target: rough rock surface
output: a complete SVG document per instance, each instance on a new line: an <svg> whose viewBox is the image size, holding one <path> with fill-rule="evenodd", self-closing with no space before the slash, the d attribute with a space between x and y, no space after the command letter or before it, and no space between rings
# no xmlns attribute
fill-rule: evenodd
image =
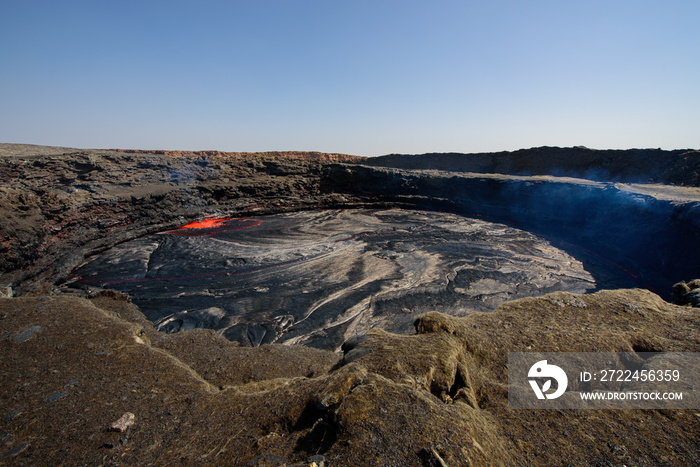
<svg viewBox="0 0 700 467"><path fill-rule="evenodd" d="M277 459L276 465L302 463L311 455L323 455L328 465L437 465L436 455L448 465L696 465L700 460L700 417L694 410L508 410L506 359L509 351L697 351L700 347L700 318L695 308L672 305L644 290L616 290L576 296L560 292L545 297L508 302L493 312L479 312L460 318L432 312L417 318L417 335L396 335L377 329L347 346L345 359L332 352L297 346L266 345L254 348L239 347L206 329L174 334L158 333L133 304L116 295L87 299L66 297L0 299L0 326L2 430L2 461L18 465L169 465L176 464L265 465L264 459ZM127 412L135 414L135 423L123 433L111 431L110 424ZM42 327L33 338L17 343L12 340L29 325ZM581 300L586 306L559 306Z"/></svg>
<svg viewBox="0 0 700 467"><path fill-rule="evenodd" d="M700 307L700 280L696 279L686 284L685 282L680 282L674 285L673 292L674 302L679 305L691 305L694 307Z"/></svg>
<svg viewBox="0 0 700 467"><path fill-rule="evenodd" d="M0 462L11 465L295 465L322 458L327 465L691 465L700 464L700 417L697 410L508 410L506 357L513 351L700 351L700 321L696 308L671 304L649 290L622 289L577 296L564 292L503 303L494 311L462 313L457 304L451 315L431 311L417 316L414 335L397 335L378 328L345 342L343 354L304 346L268 345L241 347L210 330L200 329L172 334L158 332L137 306L120 293L105 291L88 298L63 295L61 285L85 258L128 240L177 227L206 216L235 217L332 208L382 208L439 209L529 230L580 261L598 284L622 271L631 286L650 287L670 299L673 283L699 277L700 195L697 188L570 179L552 176L483 175L381 168L285 155L174 155L0 145L0 285L11 287L17 297L0 299ZM134 413L134 424L119 434L110 425L126 413Z"/></svg>

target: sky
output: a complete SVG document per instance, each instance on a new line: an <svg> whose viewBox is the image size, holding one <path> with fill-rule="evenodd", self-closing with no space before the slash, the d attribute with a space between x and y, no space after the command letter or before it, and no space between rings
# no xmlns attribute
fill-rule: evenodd
<svg viewBox="0 0 700 467"><path fill-rule="evenodd" d="M244 151L297 150L336 152L371 156L391 153L488 152L543 146L585 146L593 148L700 148L700 0L560 0L400 1L330 0L168 1L130 0L70 1L1 0L0 5L0 142L40 144L75 147Z"/></svg>

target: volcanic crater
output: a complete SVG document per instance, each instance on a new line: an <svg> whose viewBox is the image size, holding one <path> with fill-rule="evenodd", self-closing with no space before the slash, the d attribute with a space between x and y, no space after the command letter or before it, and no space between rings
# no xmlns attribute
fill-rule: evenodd
<svg viewBox="0 0 700 467"><path fill-rule="evenodd" d="M691 150L598 151L585 148L539 148L499 154L364 157L316 153L248 153L93 150L0 143L0 355L0 462L15 465L453 465L700 465L700 417L695 410L514 410L508 407L508 353L515 352L700 352L700 319L696 308L671 303L673 283L700 277L700 188L700 152ZM697 295L698 281L675 288ZM126 432L112 428L118 420L130 421Z"/></svg>

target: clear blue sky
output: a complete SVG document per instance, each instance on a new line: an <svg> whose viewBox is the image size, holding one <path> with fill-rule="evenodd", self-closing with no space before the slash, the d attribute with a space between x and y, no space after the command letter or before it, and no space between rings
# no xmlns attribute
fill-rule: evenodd
<svg viewBox="0 0 700 467"><path fill-rule="evenodd" d="M110 0L68 1L2 0L0 4L0 142L108 148L216 149L229 151L312 150L369 155L450 151L468 152L508 150L545 145L609 148L653 147L700 148L700 0L419 1L309 0L187 1Z"/></svg>

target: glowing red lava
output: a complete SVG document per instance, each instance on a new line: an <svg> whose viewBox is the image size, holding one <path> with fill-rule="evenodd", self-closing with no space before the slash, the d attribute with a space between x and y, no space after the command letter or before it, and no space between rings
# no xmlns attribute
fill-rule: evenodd
<svg viewBox="0 0 700 467"><path fill-rule="evenodd" d="M176 230L185 229L198 229L218 227L224 222L232 218L209 218L211 219L206 219L199 221L192 222L178 228Z"/></svg>
<svg viewBox="0 0 700 467"><path fill-rule="evenodd" d="M264 221L258 219L242 218L228 218L209 218L199 221L195 221L168 231L160 232L160 234L176 235L181 236L206 236L204 235L214 236L217 234L229 231L241 230L258 226Z"/></svg>

